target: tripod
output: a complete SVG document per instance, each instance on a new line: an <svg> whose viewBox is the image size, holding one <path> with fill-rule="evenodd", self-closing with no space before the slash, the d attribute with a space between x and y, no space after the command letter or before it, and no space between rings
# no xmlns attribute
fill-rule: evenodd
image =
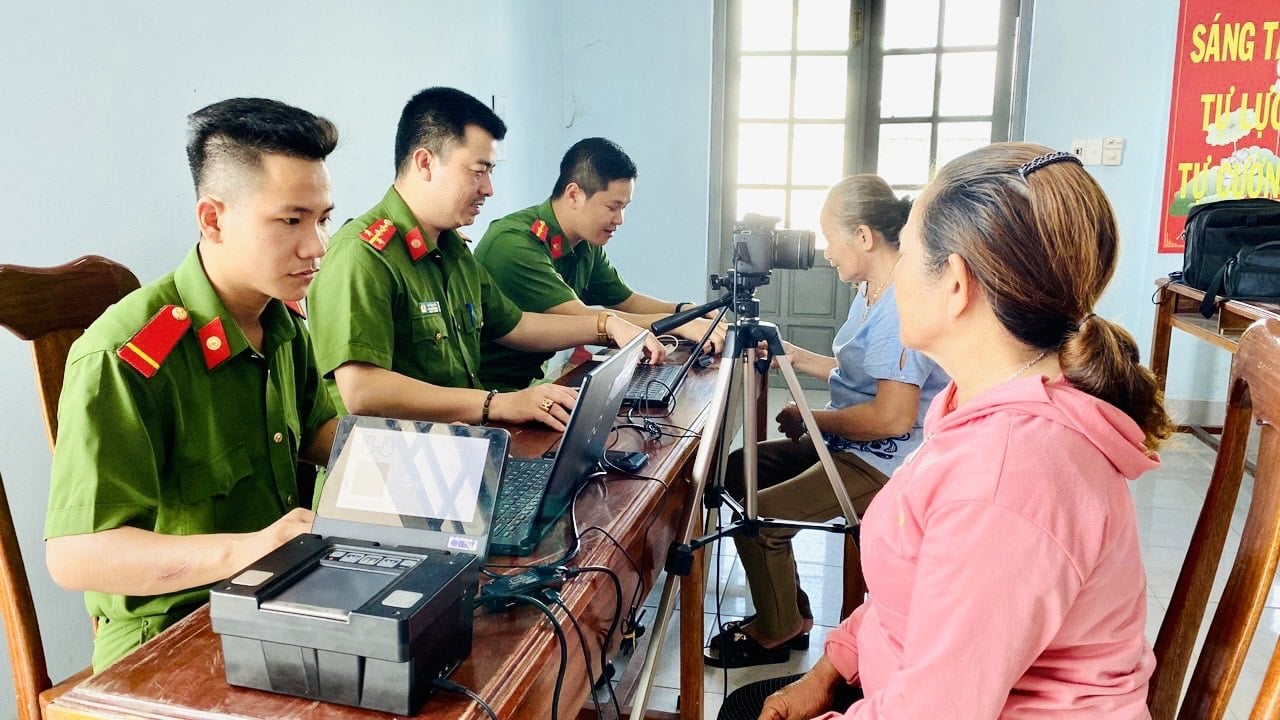
<svg viewBox="0 0 1280 720"><path fill-rule="evenodd" d="M676 596L678 578L692 572L693 552L721 538L737 534L756 536L765 527L821 530L849 534L857 541L858 518L806 401L775 324L759 321L759 302L754 293L756 287L767 283L770 275L742 273L730 269L726 277L711 275L711 287L728 289L720 299L686 310L653 324L653 332L658 335L715 309L731 306L737 317L727 332L712 400L695 460L690 497L702 497L709 514L727 502L739 518L718 530L700 536L700 509L691 502L676 539L672 544L666 562L666 574L651 642L642 667L630 720L640 720L646 712L658 658L669 626ZM777 520L758 517L757 410L755 402L762 378L775 358L845 518L844 524ZM723 463L719 463L711 480L713 455L733 437L733 421L728 410L732 387L741 387L743 422L743 468L744 496L741 504L724 493L722 473Z"/></svg>

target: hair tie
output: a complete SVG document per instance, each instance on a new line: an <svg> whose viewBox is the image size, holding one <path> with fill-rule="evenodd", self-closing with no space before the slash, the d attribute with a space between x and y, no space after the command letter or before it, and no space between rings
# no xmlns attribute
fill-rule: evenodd
<svg viewBox="0 0 1280 720"><path fill-rule="evenodd" d="M1031 173L1048 165L1060 162L1071 161L1079 165L1084 166L1079 157L1071 153L1062 151L1058 151L1045 154L1035 158L1020 166L1017 169L1018 174L1025 180Z"/></svg>

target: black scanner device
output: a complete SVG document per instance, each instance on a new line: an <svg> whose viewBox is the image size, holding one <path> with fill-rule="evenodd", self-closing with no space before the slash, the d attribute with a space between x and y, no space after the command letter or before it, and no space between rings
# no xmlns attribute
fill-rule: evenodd
<svg viewBox="0 0 1280 720"><path fill-rule="evenodd" d="M211 589L211 627L221 638L229 684L405 715L416 713L433 688L432 681L450 674L471 652L473 613L494 503L507 454L509 434L498 429L349 416L341 420L312 534L301 535Z"/></svg>

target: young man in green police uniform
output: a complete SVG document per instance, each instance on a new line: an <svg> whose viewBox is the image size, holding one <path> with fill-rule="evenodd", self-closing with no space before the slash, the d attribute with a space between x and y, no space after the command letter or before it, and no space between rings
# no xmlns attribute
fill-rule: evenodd
<svg viewBox="0 0 1280 720"><path fill-rule="evenodd" d="M637 172L635 164L617 144L599 137L578 141L564 155L551 197L546 201L493 222L476 248L475 256L506 295L525 311L569 315L595 315L599 305L613 310L626 319L644 328L691 303L668 303L631 290L605 256L604 247L623 223L625 208L631 203ZM481 381L488 386L503 389L522 388L543 377L543 366L552 353L518 353L491 341L482 345ZM691 321L673 331L678 335L697 342L704 335L710 320ZM709 340L711 352L718 352L724 341L726 327L722 325L714 330Z"/></svg>
<svg viewBox="0 0 1280 720"><path fill-rule="evenodd" d="M336 424L334 408L324 392L296 301L303 298L325 250L332 195L324 160L337 143L337 131L329 121L283 103L260 99L233 99L213 104L191 115L187 152L196 188L200 240L174 272L134 292L106 311L71 348L61 398L46 528L46 560L54 581L64 588L84 591L88 612L98 620L92 665L103 669L207 600L207 588L311 527L313 517L295 484L296 461L327 462Z"/></svg>
<svg viewBox="0 0 1280 720"><path fill-rule="evenodd" d="M561 431L577 398L574 389L548 384L511 393L486 392L480 377L482 338L524 351L551 351L586 343L625 343L644 331L609 312L576 318L523 312L504 295L474 258L457 228L472 223L493 190L490 176L496 159L496 143L505 136L506 126L487 106L468 94L452 88L431 87L415 95L402 110L395 143L396 180L380 203L335 233L321 274L308 295L318 364L338 405L355 414L468 423L539 421ZM652 336L646 340L650 361L661 362L664 352Z"/></svg>

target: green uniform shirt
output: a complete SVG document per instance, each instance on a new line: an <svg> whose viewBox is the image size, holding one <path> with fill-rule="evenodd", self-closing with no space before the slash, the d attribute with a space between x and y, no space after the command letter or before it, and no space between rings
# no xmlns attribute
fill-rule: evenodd
<svg viewBox="0 0 1280 720"><path fill-rule="evenodd" d="M336 406L343 408L333 377L334 370L348 362L365 362L434 385L483 389L480 374L480 339L496 339L514 330L522 313L497 287L455 230L443 232L436 244L418 228L414 216L393 186L377 206L341 228L334 236L309 293L308 306L319 368ZM388 219L393 226L378 223Z"/></svg>
<svg viewBox="0 0 1280 720"><path fill-rule="evenodd" d="M504 293L524 311L540 312L578 297L584 304L612 307L623 302L634 293L608 261L603 249L581 240L571 249L565 240L552 209L551 200L492 222L476 249L475 255ZM543 365L554 353L521 352L490 341L482 345L481 381L487 386L505 390L521 389L543 376ZM545 226L534 225L540 219Z"/></svg>
<svg viewBox="0 0 1280 720"><path fill-rule="evenodd" d="M336 413L321 387L305 325L278 301L270 302L262 316L264 334L262 352L254 351L205 276L197 249L193 249L175 272L132 293L106 311L71 347L59 407L59 429L53 464L45 538L91 533L126 526L173 535L250 532L262 529L299 504L295 475L300 445ZM103 669L207 600L207 586L160 596L145 597L85 592L88 613L99 618L93 657L94 670ZM129 342L149 357L163 355L167 343L147 342L139 332L163 323L150 323L167 304L184 308L191 324L149 378L116 355ZM220 318L223 332L199 331Z"/></svg>

